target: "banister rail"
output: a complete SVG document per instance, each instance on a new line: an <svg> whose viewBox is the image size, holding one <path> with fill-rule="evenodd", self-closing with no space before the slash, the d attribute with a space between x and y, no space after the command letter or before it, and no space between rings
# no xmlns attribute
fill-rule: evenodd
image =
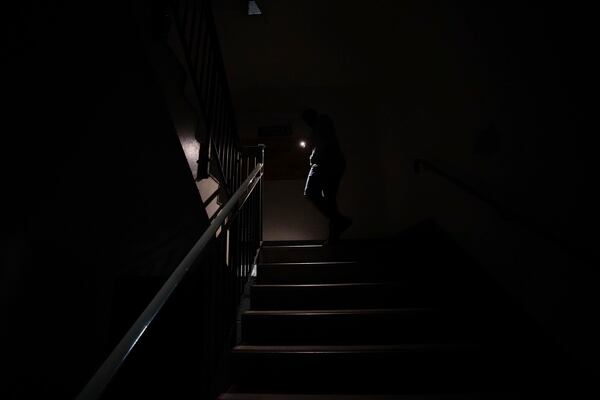
<svg viewBox="0 0 600 400"><path fill-rule="evenodd" d="M187 66L191 74L191 81L202 110L203 118L206 122L211 150L214 154L217 168L222 176L221 183L225 188L227 195L231 194L245 177L239 175L237 165L240 161L241 146L239 144L238 132L225 65L219 44L218 36L209 0L169 0L167 4L184 51Z"/></svg>
<svg viewBox="0 0 600 400"><path fill-rule="evenodd" d="M79 394L76 400L94 400L99 399L132 350L151 324L192 267L207 245L215 236L219 228L231 225L232 221L247 201L262 180L263 172L263 163L259 163L240 186L214 219L208 228L197 241L192 248L179 264L144 310ZM256 217L260 218L261 211L259 206L259 210L255 210ZM260 193L257 193L258 203L260 207Z"/></svg>
<svg viewBox="0 0 600 400"><path fill-rule="evenodd" d="M429 170L434 172L438 175L453 183L456 186L487 204L498 212L502 216L509 219L515 215L507 210L496 201L490 197L483 194L474 187L446 172L428 160L420 159L415 159L414 164L414 169L417 174L424 170Z"/></svg>
<svg viewBox="0 0 600 400"><path fill-rule="evenodd" d="M577 249L556 233L549 227L533 218L517 212L502 205L473 186L454 176L448 173L428 160L420 159L415 159L413 165L415 173L419 173L425 170L431 171L449 181L462 190L483 202L492 208L504 219L508 221L515 221L537 235L551 241L560 246L566 251L573 255L588 256L581 253L581 249Z"/></svg>

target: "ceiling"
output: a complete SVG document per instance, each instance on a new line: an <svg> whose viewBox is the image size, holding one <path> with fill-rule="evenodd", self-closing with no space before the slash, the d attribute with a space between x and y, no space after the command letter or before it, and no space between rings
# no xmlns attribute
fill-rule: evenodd
<svg viewBox="0 0 600 400"><path fill-rule="evenodd" d="M438 50L445 48L446 35L438 17L449 11L430 0L410 1L378 1L306 0L298 1L258 0L263 16L248 16L246 2L239 0L214 1L214 11L230 82L233 92L250 88L339 87L405 86L414 83L416 75L423 77L431 73L440 64L447 65L452 59L452 53Z"/></svg>

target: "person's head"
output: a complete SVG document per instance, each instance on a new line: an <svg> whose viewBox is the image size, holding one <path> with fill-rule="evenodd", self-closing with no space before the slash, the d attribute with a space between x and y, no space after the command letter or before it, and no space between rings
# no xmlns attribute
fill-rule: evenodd
<svg viewBox="0 0 600 400"><path fill-rule="evenodd" d="M303 111L302 116L303 121L310 127L314 127L316 124L318 116L318 112L314 109L310 108Z"/></svg>

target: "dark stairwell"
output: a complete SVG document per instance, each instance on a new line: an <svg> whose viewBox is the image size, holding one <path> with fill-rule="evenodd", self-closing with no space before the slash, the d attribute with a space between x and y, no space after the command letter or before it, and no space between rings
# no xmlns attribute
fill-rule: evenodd
<svg viewBox="0 0 600 400"><path fill-rule="evenodd" d="M0 281L1 399L59 398L104 399L158 398L245 399L333 399L580 398L593 392L598 375L596 234L595 155L585 128L591 36L581 9L523 4L517 12L505 2L455 4L423 1L360 2L308 0L300 2L258 1L263 16L248 16L238 0L214 1L203 0L131 1L113 4L65 1L56 6L14 1L7 10L7 46L2 85L6 114L1 149L3 194ZM297 148L304 132L295 119L305 105L321 107L335 117L343 148L351 162L341 187L340 206L356 221L340 246L321 247L322 223L301 195L308 155ZM412 169L415 164L438 173L419 175Z"/></svg>

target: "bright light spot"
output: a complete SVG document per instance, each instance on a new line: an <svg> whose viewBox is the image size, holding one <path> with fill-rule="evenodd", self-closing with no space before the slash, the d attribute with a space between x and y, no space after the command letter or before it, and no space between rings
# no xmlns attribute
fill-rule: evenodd
<svg viewBox="0 0 600 400"><path fill-rule="evenodd" d="M300 147L305 148L306 146L306 142L304 141L300 141L300 144L299 142Z"/></svg>

